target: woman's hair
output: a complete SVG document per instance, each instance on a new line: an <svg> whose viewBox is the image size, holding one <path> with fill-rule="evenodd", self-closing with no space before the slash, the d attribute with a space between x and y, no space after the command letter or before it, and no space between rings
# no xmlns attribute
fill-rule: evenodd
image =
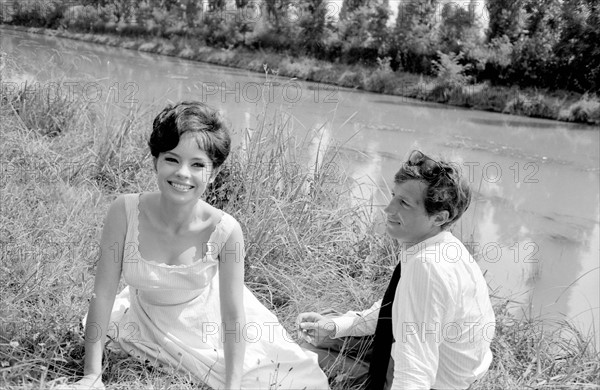
<svg viewBox="0 0 600 390"><path fill-rule="evenodd" d="M425 193L424 208L429 216L445 210L449 212L449 219L440 227L444 230L448 229L451 225L459 219L469 206L471 201L471 189L467 182L461 173L460 167L455 164L438 160L439 168L438 174L432 175L428 172L424 171L424 166L419 164L412 164L408 161L404 163L400 169L395 175L394 182L400 184L408 180L419 180L427 184L427 189Z"/></svg>
<svg viewBox="0 0 600 390"><path fill-rule="evenodd" d="M200 149L204 150L210 158L214 168L220 167L224 162L229 154L231 141L228 128L216 110L200 102L192 101L183 101L173 106L169 105L156 116L153 122L153 129L148 144L152 155L156 158L162 153L172 150L177 146L182 135L186 133L193 134Z"/></svg>

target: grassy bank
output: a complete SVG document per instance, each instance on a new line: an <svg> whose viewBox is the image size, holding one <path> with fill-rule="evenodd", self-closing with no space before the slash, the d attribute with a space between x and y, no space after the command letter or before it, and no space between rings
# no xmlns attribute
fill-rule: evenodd
<svg viewBox="0 0 600 390"><path fill-rule="evenodd" d="M55 30L40 28L2 25L2 27L47 35L80 40L147 52L172 56L209 63L261 72L265 63L271 69L277 69L278 75L363 90L482 110L579 123L600 124L600 100L597 96L564 91L549 91L541 89L494 86L487 84L468 84L458 60L446 55L439 60L438 77L431 77L392 70L387 59L381 60L376 67L335 63L305 57L301 58L269 51L252 51L242 48L227 50L205 46L196 40L175 36L170 39L143 36L137 37L102 34L78 33L65 30Z"/></svg>
<svg viewBox="0 0 600 390"><path fill-rule="evenodd" d="M0 96L1 215L0 230L0 319L0 387L8 389L57 388L66 378L83 374L83 343L79 322L87 309L98 255L97 243L108 204L120 193L155 190L154 175L145 145L152 117L162 107L144 107L116 120L107 115L109 106L85 104L83 99L47 99L35 91L28 93L22 90ZM336 148L326 150L318 161L308 161L296 151L306 149L306 140L295 140L288 132L286 113L266 118L263 112L250 132L242 134L246 141L234 151L222 178L225 184L212 188L206 197L237 218L243 227L247 247L246 283L265 305L274 311L289 330L298 312L326 308L365 308L382 294L398 254L393 242L373 231L372 204L351 205L348 190L354 185L337 165ZM557 329L539 319L518 320L510 314L508 299L496 299L495 308L498 321L496 337L492 345L494 358L490 372L473 389L574 388L598 388L600 361L592 339L581 334L566 321ZM104 379L109 389L165 388L176 389L198 388L184 377L160 372L117 353L109 353L104 364ZM339 372L329 372L335 390L348 390Z"/></svg>

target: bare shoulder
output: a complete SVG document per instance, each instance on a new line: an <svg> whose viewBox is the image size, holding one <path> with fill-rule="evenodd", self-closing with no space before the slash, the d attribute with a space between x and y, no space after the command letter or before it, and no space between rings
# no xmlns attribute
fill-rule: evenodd
<svg viewBox="0 0 600 390"><path fill-rule="evenodd" d="M155 212L160 209L160 193L156 192L149 192L147 193L138 194L139 198L139 206L140 212L150 216L154 216Z"/></svg>
<svg viewBox="0 0 600 390"><path fill-rule="evenodd" d="M200 200L202 207L202 215L203 213L202 219L209 221L210 224L213 228L217 226L223 217L224 218L227 213L213 206L202 200Z"/></svg>
<svg viewBox="0 0 600 390"><path fill-rule="evenodd" d="M126 210L125 195L121 194L113 201L109 207L107 214L105 223L117 224L122 223L126 223Z"/></svg>

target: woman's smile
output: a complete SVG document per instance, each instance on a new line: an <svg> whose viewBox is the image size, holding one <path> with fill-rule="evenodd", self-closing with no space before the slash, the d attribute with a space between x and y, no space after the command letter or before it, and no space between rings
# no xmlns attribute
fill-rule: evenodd
<svg viewBox="0 0 600 390"><path fill-rule="evenodd" d="M180 183L172 181L167 181L172 187L179 191L185 192L189 191L194 188L194 186L187 184Z"/></svg>

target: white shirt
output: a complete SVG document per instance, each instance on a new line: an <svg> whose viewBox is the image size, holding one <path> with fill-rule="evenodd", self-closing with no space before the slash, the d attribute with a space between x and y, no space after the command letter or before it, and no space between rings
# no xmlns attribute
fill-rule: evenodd
<svg viewBox="0 0 600 390"><path fill-rule="evenodd" d="M394 361L394 378L391 389L466 389L477 379L483 376L488 369L492 359L490 344L495 332L495 318L489 297L487 285L479 267L461 242L449 232L443 231L437 235L404 250L401 255L402 273L395 295L392 311L392 323L395 342L392 346L392 357ZM334 319L337 329L335 337L374 335L381 302L379 301L369 309L361 312L349 312L341 317Z"/></svg>

